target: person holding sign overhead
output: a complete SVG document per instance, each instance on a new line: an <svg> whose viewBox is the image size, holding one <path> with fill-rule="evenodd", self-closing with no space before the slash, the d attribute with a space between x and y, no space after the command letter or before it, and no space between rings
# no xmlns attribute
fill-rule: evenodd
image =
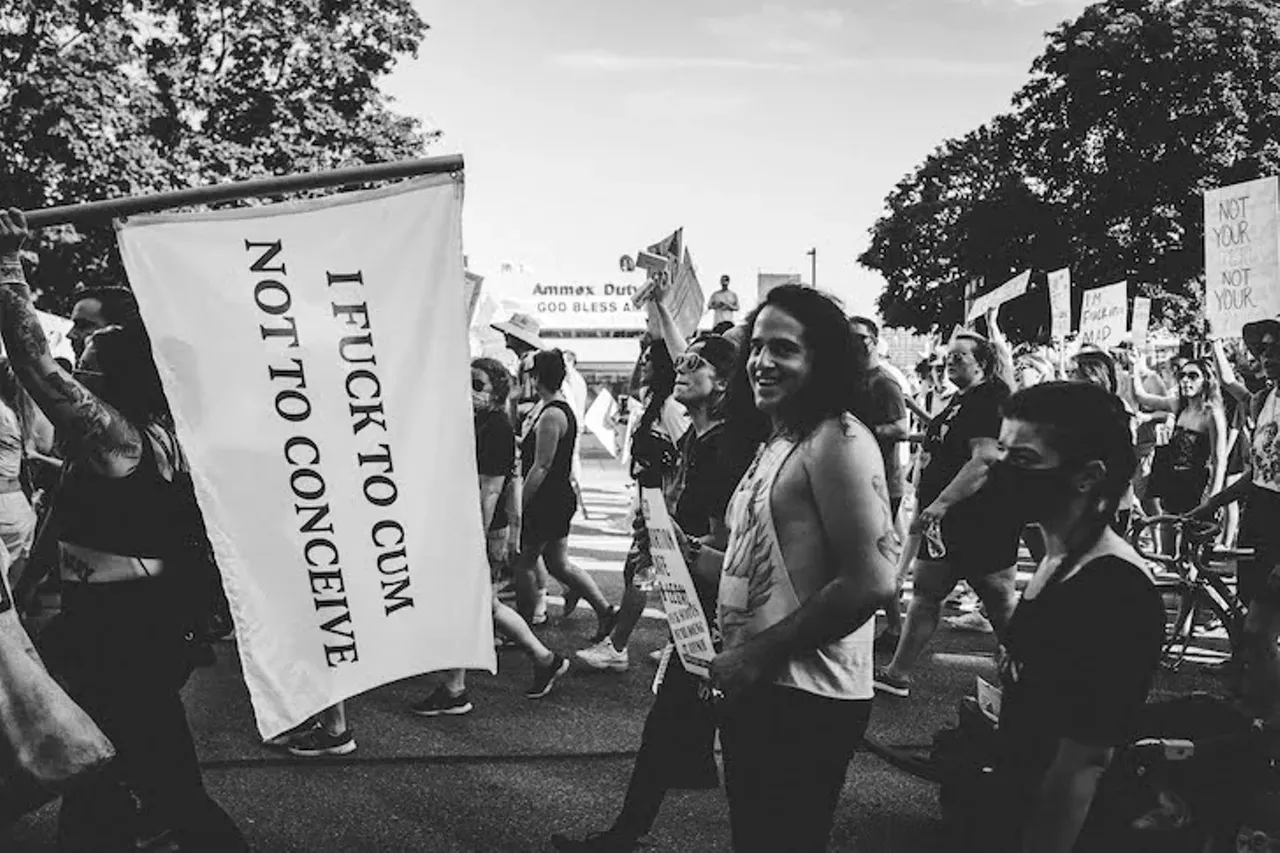
<svg viewBox="0 0 1280 853"><path fill-rule="evenodd" d="M727 412L726 392L737 363L737 347L719 335L701 335L677 359L676 399L687 407L692 423L678 443L677 481L670 500L674 522L687 535L696 537L708 547L723 549L727 538L724 518L729 499L756 446L758 423L754 410L744 418ZM653 825L667 790L711 788L719 785L713 753L716 722L703 682L688 672L669 646L660 665L656 698L645 722L642 740L621 812L611 828L577 841L562 835L552 835L552 845L561 853L597 853L632 850ZM592 647L578 654L579 661L598 669L617 652L611 644L603 653ZM714 612L714 595L709 586L701 586L699 604L705 613ZM638 536L647 546L647 536Z"/></svg>

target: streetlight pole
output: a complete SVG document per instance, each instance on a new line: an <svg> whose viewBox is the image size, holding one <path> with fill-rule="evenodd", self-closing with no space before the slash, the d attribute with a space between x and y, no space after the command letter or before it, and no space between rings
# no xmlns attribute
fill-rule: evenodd
<svg viewBox="0 0 1280 853"><path fill-rule="evenodd" d="M811 260L811 287L816 288L816 253L817 255L816 247L809 250L806 254L810 256Z"/></svg>

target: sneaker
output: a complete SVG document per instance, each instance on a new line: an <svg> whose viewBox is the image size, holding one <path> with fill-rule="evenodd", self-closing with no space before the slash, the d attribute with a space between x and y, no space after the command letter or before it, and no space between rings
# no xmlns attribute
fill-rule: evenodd
<svg viewBox="0 0 1280 853"><path fill-rule="evenodd" d="M520 648L519 644L514 640L508 637L501 635L495 635L494 640L494 648L499 651L503 651L516 650Z"/></svg>
<svg viewBox="0 0 1280 853"><path fill-rule="evenodd" d="M611 639L607 637L598 643L575 653L575 657L578 661L594 670L608 670L623 672L629 668L629 656L625 648L621 650L616 649Z"/></svg>
<svg viewBox="0 0 1280 853"><path fill-rule="evenodd" d="M885 667L877 667L874 672L873 683L876 690L901 698L908 698L910 690L910 681L904 678L891 676Z"/></svg>
<svg viewBox="0 0 1280 853"><path fill-rule="evenodd" d="M549 695L557 679L568 671L570 667L570 660L556 653L551 663L547 667L542 667L535 664L534 671L534 682L526 693L526 699L539 699Z"/></svg>
<svg viewBox="0 0 1280 853"><path fill-rule="evenodd" d="M616 626L620 616L620 612L619 608L615 606L611 606L605 616L599 618L598 630L592 640L593 643L599 643L609 637Z"/></svg>
<svg viewBox="0 0 1280 853"><path fill-rule="evenodd" d="M579 841L561 834L553 834L550 839L552 846L557 853L624 853L635 850L639 843L634 837L626 836L611 829L603 832L592 832Z"/></svg>
<svg viewBox="0 0 1280 853"><path fill-rule="evenodd" d="M427 717L450 715L465 715L474 709L465 690L456 696L450 694L443 684L434 690L427 698L410 706L408 710L417 715Z"/></svg>
<svg viewBox="0 0 1280 853"><path fill-rule="evenodd" d="M319 721L313 718L300 726L269 739L263 741L263 745L269 748L286 749L295 740L299 739L320 727Z"/></svg>
<svg viewBox="0 0 1280 853"><path fill-rule="evenodd" d="M987 634L993 633L994 629L990 622L982 613L976 610L959 616L945 618L945 624L954 630Z"/></svg>
<svg viewBox="0 0 1280 853"><path fill-rule="evenodd" d="M287 749L292 755L304 757L340 756L350 754L356 750L356 743L354 739L353 730L349 728L340 734L331 734L321 727L317 728L290 743Z"/></svg>
<svg viewBox="0 0 1280 853"><path fill-rule="evenodd" d="M876 653L889 654L891 655L895 653L900 640L901 634L884 631L874 639L873 648Z"/></svg>

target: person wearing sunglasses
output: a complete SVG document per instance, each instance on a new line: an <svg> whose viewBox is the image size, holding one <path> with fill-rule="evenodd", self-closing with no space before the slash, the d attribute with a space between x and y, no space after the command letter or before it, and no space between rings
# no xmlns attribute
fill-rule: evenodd
<svg viewBox="0 0 1280 853"><path fill-rule="evenodd" d="M1240 529L1240 545L1254 548L1254 559L1239 562L1239 594L1249 606L1239 655L1244 675L1245 697L1252 711L1273 727L1280 727L1280 627L1280 451L1280 337L1280 317L1246 324L1242 333L1247 349L1263 366L1269 385L1252 396L1249 407L1255 425L1250 446L1248 471L1235 484L1219 492L1189 513L1191 518L1211 518L1223 507L1236 501L1244 500Z"/></svg>
<svg viewBox="0 0 1280 853"><path fill-rule="evenodd" d="M1160 512L1183 514L1199 506L1206 496L1222 490L1226 470L1228 438L1226 415L1216 374L1208 360L1196 358L1186 360L1177 368L1177 392L1166 396L1148 394L1137 381L1132 383L1132 396L1143 409L1173 413L1175 420L1168 442L1156 450L1148 489ZM1142 359L1136 359L1134 379L1141 379L1148 371Z"/></svg>
<svg viewBox="0 0 1280 853"><path fill-rule="evenodd" d="M491 565L513 558L516 539L508 535L510 527L517 526L518 519L510 518L502 501L503 494L510 489L515 460L515 435L505 410L511 387L510 376L500 362L490 358L477 358L471 362L471 395L474 419L479 492L484 528L488 533L488 555ZM556 681L569 667L568 660L544 646L521 616L493 595L492 608L495 630L527 654L533 662L535 680L525 695L530 699L539 699L550 693ZM434 691L424 699L410 706L410 712L424 717L467 715L474 708L466 688L464 668L449 671Z"/></svg>
<svg viewBox="0 0 1280 853"><path fill-rule="evenodd" d="M552 844L559 853L603 853L635 849L639 839L650 832L668 790L715 788L719 783L714 756L716 722L712 705L703 696L699 680L684 670L677 655L668 646L655 700L649 712L622 809L611 828L577 840L561 835L552 836ZM676 377L673 397L685 406L692 423L677 443L678 453L672 517L682 532L721 549L728 540L724 519L731 494L751 460L727 420L727 388L736 368L737 348L725 338L714 334L697 337L675 361ZM579 661L598 670L626 664L627 625L621 621L610 637L576 655ZM705 614L714 616L716 604L709 588L700 602ZM645 536L641 535L640 548L644 551Z"/></svg>

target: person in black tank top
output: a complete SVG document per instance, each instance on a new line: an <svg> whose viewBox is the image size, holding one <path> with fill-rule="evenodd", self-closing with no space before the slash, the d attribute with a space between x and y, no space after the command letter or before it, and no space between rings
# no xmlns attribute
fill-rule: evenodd
<svg viewBox="0 0 1280 853"><path fill-rule="evenodd" d="M62 612L40 637L45 662L116 747L117 761L64 796L59 821L60 850L133 850L145 843L167 838L183 849L248 850L234 823L206 794L180 691L194 667L189 638L196 627L188 596L190 586L173 557L185 462L175 437L173 420L136 306L125 323L98 330L87 341L76 370L70 375L54 363L16 253L27 234L20 212L0 213L0 331L19 380L55 427L65 455L65 473L53 519L61 551Z"/></svg>
<svg viewBox="0 0 1280 853"><path fill-rule="evenodd" d="M530 622L538 602L537 561L542 558L551 576L591 605L600 620L600 632L607 635L616 619L616 608L611 607L597 585L587 572L569 562L567 554L567 540L577 503L571 480L573 448L578 436L577 421L561 390L566 374L564 359L558 350L537 352L532 358L529 375L534 382L540 401L530 418L521 445L521 470L523 479L520 551L513 572L516 583L518 612Z"/></svg>
<svg viewBox="0 0 1280 853"><path fill-rule="evenodd" d="M1103 851L1137 849L1125 841L1132 815L1115 814L1099 785L1116 751L1136 738L1140 714L1159 664L1164 632L1164 607L1143 560L1109 525L1137 464L1124 402L1102 387L1082 382L1050 382L1022 390L1007 402L1000 437L1003 457L992 466L991 477L1017 493L1024 517L1044 530L1047 551L1008 624L1000 670L1003 691L993 777L972 781L982 792L974 837L959 840L958 849L983 851L1054 850ZM1077 630L1083 617L1090 629Z"/></svg>

